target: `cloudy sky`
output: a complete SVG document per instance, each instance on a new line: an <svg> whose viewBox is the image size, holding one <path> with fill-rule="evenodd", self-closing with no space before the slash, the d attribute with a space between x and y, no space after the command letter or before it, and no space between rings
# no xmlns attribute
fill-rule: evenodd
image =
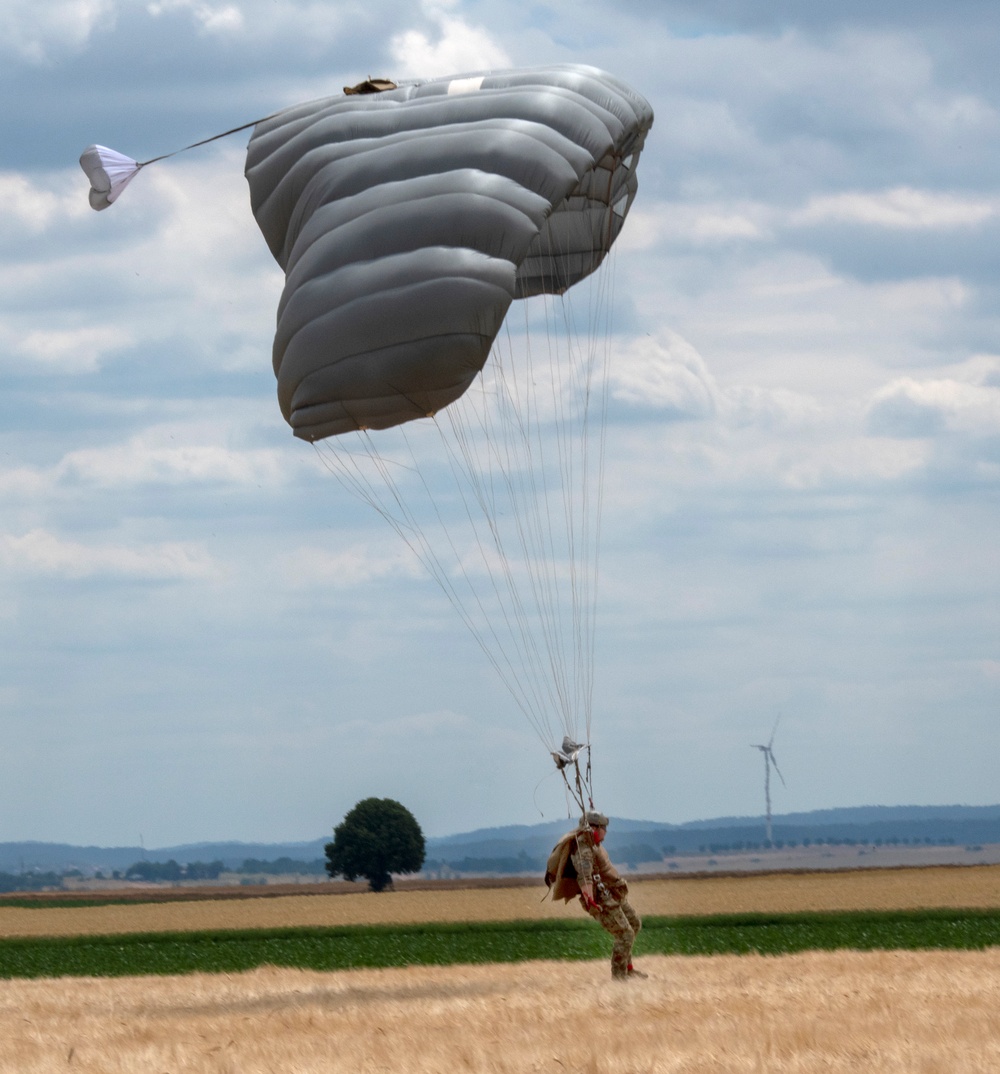
<svg viewBox="0 0 1000 1074"><path fill-rule="evenodd" d="M774 750L788 785L774 787L775 812L864 804L995 803L1000 720L1000 98L994 49L1000 17L981 1L812 4L723 0L545 0L525 6L490 0L0 0L0 379L0 839L157 846L204 839L307 840L327 832L361 796L393 796L408 805L431 835L560 817L566 808L543 747L446 601L380 519L345 493L283 422L276 404L269 348L282 279L250 214L243 169L246 133L147 168L110 212L91 211L77 156L95 140L143 160L373 75L403 78L558 62L593 63L628 81L651 102L657 118L639 169L640 191L615 258L616 318L593 733L598 805L614 815L673 822L763 811L761 743L781 716Z"/></svg>

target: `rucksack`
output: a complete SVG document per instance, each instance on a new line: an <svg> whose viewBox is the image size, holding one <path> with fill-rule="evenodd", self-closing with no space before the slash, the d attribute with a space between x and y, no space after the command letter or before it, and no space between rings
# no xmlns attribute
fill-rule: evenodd
<svg viewBox="0 0 1000 1074"><path fill-rule="evenodd" d="M546 861L545 882L554 900L559 899L567 901L581 893L576 870L572 861L572 855L576 848L576 832L565 835L555 846Z"/></svg>

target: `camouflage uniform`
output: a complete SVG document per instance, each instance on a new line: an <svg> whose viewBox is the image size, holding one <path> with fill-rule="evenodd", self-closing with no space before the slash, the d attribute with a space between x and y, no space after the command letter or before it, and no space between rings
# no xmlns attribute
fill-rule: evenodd
<svg viewBox="0 0 1000 1074"><path fill-rule="evenodd" d="M627 978L631 970L632 950L635 938L641 927L641 920L627 898L628 887L611 862L607 852L601 845L594 845L589 831L577 832L575 851L571 849L570 858L578 878L593 878L595 905L588 905L581 895L581 905L613 938L611 962L612 976L616 978Z"/></svg>
<svg viewBox="0 0 1000 1074"><path fill-rule="evenodd" d="M635 936L641 928L641 921L627 898L627 885L612 864L606 850L594 840L593 827L607 828L608 820L603 814L592 812L587 814L586 821L580 828L563 836L552 852L547 863L545 879L553 898L567 901L579 895L583 908L613 937L612 976L618 979L645 975L632 970L631 954ZM590 905L582 895L581 880L592 885L595 905Z"/></svg>

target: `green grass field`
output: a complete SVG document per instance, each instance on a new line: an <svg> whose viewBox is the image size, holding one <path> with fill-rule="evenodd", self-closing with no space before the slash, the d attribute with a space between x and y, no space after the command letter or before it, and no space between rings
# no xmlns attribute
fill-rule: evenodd
<svg viewBox="0 0 1000 1074"><path fill-rule="evenodd" d="M417 965L477 964L545 959L566 960L602 958L610 952L609 938L591 921L560 920L499 923L443 924L244 930L7 939L0 940L0 977L112 976L243 971L265 964L319 970ZM809 950L979 949L1000 944L1000 910L928 910L916 911L728 915L711 917L647 917L635 953L696 955L755 953L777 955Z"/></svg>

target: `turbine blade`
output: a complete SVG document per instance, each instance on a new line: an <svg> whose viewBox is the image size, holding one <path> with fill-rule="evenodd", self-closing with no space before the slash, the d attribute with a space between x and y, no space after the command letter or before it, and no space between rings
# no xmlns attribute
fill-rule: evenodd
<svg viewBox="0 0 1000 1074"><path fill-rule="evenodd" d="M782 782L783 786L787 786L782 775L772 752L769 749L768 753L770 758L771 763Z"/></svg>

